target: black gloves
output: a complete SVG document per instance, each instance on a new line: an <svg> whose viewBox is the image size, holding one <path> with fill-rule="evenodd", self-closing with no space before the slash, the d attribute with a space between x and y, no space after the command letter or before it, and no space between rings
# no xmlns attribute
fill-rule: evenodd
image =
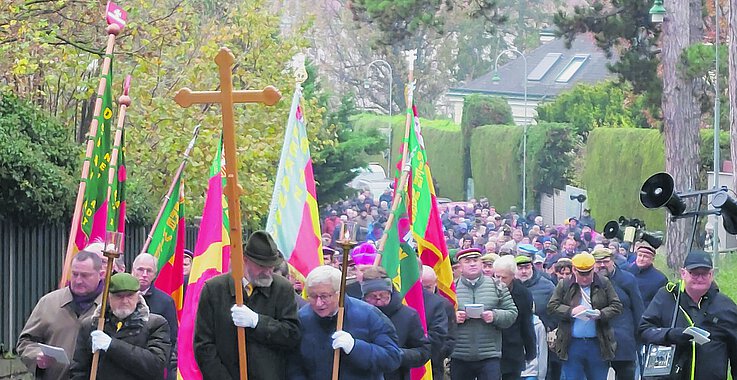
<svg viewBox="0 0 737 380"><path fill-rule="evenodd" d="M670 341L677 345L685 344L690 342L693 337L690 335L684 333L684 328L671 328L666 334L666 338Z"/></svg>

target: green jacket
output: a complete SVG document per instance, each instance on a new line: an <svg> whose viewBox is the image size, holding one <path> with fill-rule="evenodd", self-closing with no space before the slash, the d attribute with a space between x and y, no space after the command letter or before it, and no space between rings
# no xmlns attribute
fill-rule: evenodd
<svg viewBox="0 0 737 380"><path fill-rule="evenodd" d="M500 358L502 347L501 329L510 327L517 318L518 311L506 286L498 281L482 275L473 286L465 277L457 281L456 286L458 305L458 310L464 310L467 304L484 304L484 310L492 310L494 314L493 323L487 323L479 318L467 318L464 323L458 323L456 347L451 356L453 358L468 361L477 361L490 358Z"/></svg>
<svg viewBox="0 0 737 380"><path fill-rule="evenodd" d="M591 299L592 307L601 312L600 317L596 321L596 333L603 360L608 361L613 359L617 344L615 339L613 330L609 324L610 320L622 313L623 306L611 282L606 278L595 273L591 288ZM561 360L567 360L569 347L572 335L572 325L574 319L571 315L571 310L580 304L581 298L581 291L573 276L570 280L563 280L558 283L547 306L548 313L559 321L553 349Z"/></svg>

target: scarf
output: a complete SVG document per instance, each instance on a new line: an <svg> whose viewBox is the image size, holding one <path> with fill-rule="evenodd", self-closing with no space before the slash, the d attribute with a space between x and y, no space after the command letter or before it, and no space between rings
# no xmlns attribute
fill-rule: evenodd
<svg viewBox="0 0 737 380"><path fill-rule="evenodd" d="M73 305L75 313L79 316L85 313L93 306L96 299L103 291L104 282L100 281L96 290L91 293L87 295L77 295L72 292L73 300Z"/></svg>

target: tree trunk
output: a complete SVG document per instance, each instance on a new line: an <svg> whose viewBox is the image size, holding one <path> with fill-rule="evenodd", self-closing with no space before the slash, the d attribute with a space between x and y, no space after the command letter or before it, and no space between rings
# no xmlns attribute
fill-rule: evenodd
<svg viewBox="0 0 737 380"><path fill-rule="evenodd" d="M691 22L692 17L701 20L700 12L692 14L694 0L688 2L675 0L666 0L664 5L667 10L666 18L663 24L662 48L663 94L662 100L664 129L666 171L673 176L676 190L680 192L698 189L699 153L699 137L698 133L700 114L699 106L694 92L698 85L696 80L687 79L678 67L682 51L699 38L697 23ZM674 270L681 267L688 249L687 244L690 239L692 219L681 219L673 222L668 217L666 246L668 266ZM689 206L693 208L694 202L689 202Z"/></svg>
<svg viewBox="0 0 737 380"><path fill-rule="evenodd" d="M732 169L733 189L737 189L737 96L737 52L731 44L737 43L737 0L730 0L729 4L728 23L728 35L726 40L730 43L728 62L729 79L728 84L730 115L730 137Z"/></svg>

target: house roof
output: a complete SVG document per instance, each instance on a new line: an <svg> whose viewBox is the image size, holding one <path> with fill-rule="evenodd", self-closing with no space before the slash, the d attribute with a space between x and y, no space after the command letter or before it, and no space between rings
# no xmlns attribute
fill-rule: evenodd
<svg viewBox="0 0 737 380"><path fill-rule="evenodd" d="M608 59L604 52L597 47L591 35L585 34L579 36L573 41L570 49L566 49L564 39L555 39L542 45L526 54L527 61L528 97L533 98L553 97L562 92L570 89L579 83L596 83L615 76L608 70L607 64L616 62L616 55ZM493 83L492 78L494 74L493 70L486 73L458 87L449 89L449 95L462 95L472 93L478 93L513 96L522 96L524 92L525 62L518 54L514 59L499 67L498 73L501 80L497 83Z"/></svg>

